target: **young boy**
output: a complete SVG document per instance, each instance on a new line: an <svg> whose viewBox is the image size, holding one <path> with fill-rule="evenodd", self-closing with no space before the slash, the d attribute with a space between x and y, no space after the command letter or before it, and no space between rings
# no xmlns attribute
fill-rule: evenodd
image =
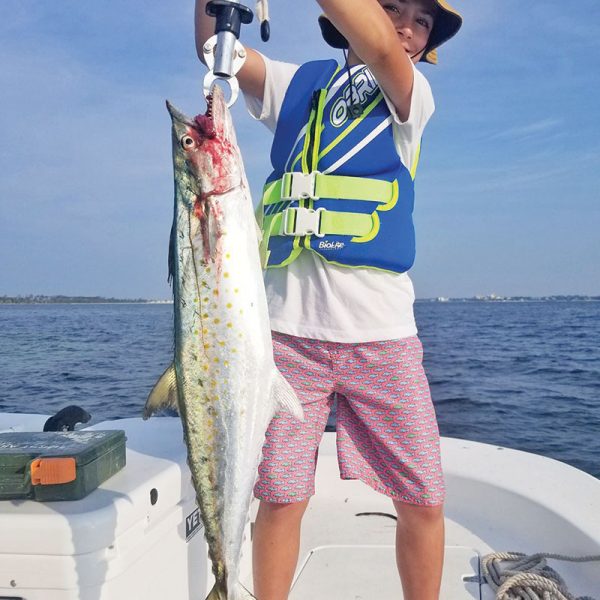
<svg viewBox="0 0 600 600"><path fill-rule="evenodd" d="M333 60L297 66L270 60L249 48L246 62L237 76L251 114L275 132L272 154L273 172L267 180L262 204L263 254L266 268L265 279L277 365L297 392L306 414L302 423L284 414L276 415L268 431L255 494L260 500L253 541L254 592L258 600L286 600L298 559L301 520L314 489L314 473L318 446L334 397L337 402L337 438L341 477L359 479L392 499L397 513L396 556L405 600L438 600L444 553L444 483L441 468L437 422L421 360L422 354L412 311L414 292L407 272L414 261L413 186L422 132L434 109L430 87L422 74L413 67L418 61L437 62L436 48L455 34L463 23L459 14L444 0L317 0L325 13L319 20L324 39L334 47L347 49L347 63L340 69ZM214 21L205 15L206 0L196 0L196 45L201 58L204 41L214 33Z"/></svg>

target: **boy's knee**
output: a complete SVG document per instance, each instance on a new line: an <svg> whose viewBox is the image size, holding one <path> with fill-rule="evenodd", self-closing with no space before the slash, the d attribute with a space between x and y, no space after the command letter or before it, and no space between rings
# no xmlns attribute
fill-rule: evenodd
<svg viewBox="0 0 600 600"><path fill-rule="evenodd" d="M301 519L308 505L309 499L306 499L298 502L288 503L275 503L261 500L260 503L257 516L257 520L263 519L271 521L281 521Z"/></svg>
<svg viewBox="0 0 600 600"><path fill-rule="evenodd" d="M433 523L438 521L444 517L444 505L428 506L417 505L394 501L394 505L398 516L398 521L410 522Z"/></svg>

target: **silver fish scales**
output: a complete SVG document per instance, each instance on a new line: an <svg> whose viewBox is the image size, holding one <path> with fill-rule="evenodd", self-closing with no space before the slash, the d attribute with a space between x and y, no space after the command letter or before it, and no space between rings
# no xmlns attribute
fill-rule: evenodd
<svg viewBox="0 0 600 600"><path fill-rule="evenodd" d="M220 89L216 86L206 114L190 119L167 103L172 120L175 198L169 257L169 269L173 284L175 337L173 364L164 372L149 396L144 413L145 418L162 407L176 407L181 415L190 468L204 527L216 583L206 600L245 600L253 597L239 582L239 564L243 537L266 429L275 412L283 407L302 419L302 409L292 389L275 367L252 202L230 114Z"/></svg>

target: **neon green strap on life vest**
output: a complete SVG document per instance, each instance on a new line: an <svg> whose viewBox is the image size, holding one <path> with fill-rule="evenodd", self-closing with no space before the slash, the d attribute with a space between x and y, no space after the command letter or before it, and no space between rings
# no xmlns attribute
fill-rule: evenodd
<svg viewBox="0 0 600 600"><path fill-rule="evenodd" d="M287 200L298 199L314 199L325 198L370 201L386 204L394 200L395 190L394 183L375 179L345 176L326 175L316 171L308 174L298 173L284 173L282 179L267 184L264 189L263 202L264 206Z"/></svg>
<svg viewBox="0 0 600 600"><path fill-rule="evenodd" d="M268 233L267 237L278 235L298 236L313 235L320 237L327 235L341 235L364 236L370 233L374 226L373 215L351 212L331 211L321 208L316 210L302 207L298 208L288 208L278 214L265 216L265 228Z"/></svg>

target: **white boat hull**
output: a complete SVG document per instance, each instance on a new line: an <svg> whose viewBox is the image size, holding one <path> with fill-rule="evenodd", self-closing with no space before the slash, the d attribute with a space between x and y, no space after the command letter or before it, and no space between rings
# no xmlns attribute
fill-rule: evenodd
<svg viewBox="0 0 600 600"><path fill-rule="evenodd" d="M146 600L204 600L213 583L207 553L195 506L179 418L161 418L146 422L130 419L100 423L94 429L125 429L127 436L127 466L85 499L75 502L0 502L0 597L40 600ZM493 599L491 589L481 581L480 557L494 551L551 552L578 556L600 554L600 481L566 464L531 454L465 440L442 438L442 457L447 486L446 519L446 550L441 600ZM320 448L316 495L311 501L303 523L301 555L290 600L375 600L397 600L402 597L393 550L395 522L384 516L355 516L363 512L393 513L392 503L359 481L340 481L333 433L326 433ZM566 580L573 595L600 595L600 563L575 564L549 561ZM37 415L0 415L0 430L41 430L46 417ZM250 541L248 534L242 567L243 580L251 588ZM159 495L154 505L151 500L151 490Z"/></svg>

